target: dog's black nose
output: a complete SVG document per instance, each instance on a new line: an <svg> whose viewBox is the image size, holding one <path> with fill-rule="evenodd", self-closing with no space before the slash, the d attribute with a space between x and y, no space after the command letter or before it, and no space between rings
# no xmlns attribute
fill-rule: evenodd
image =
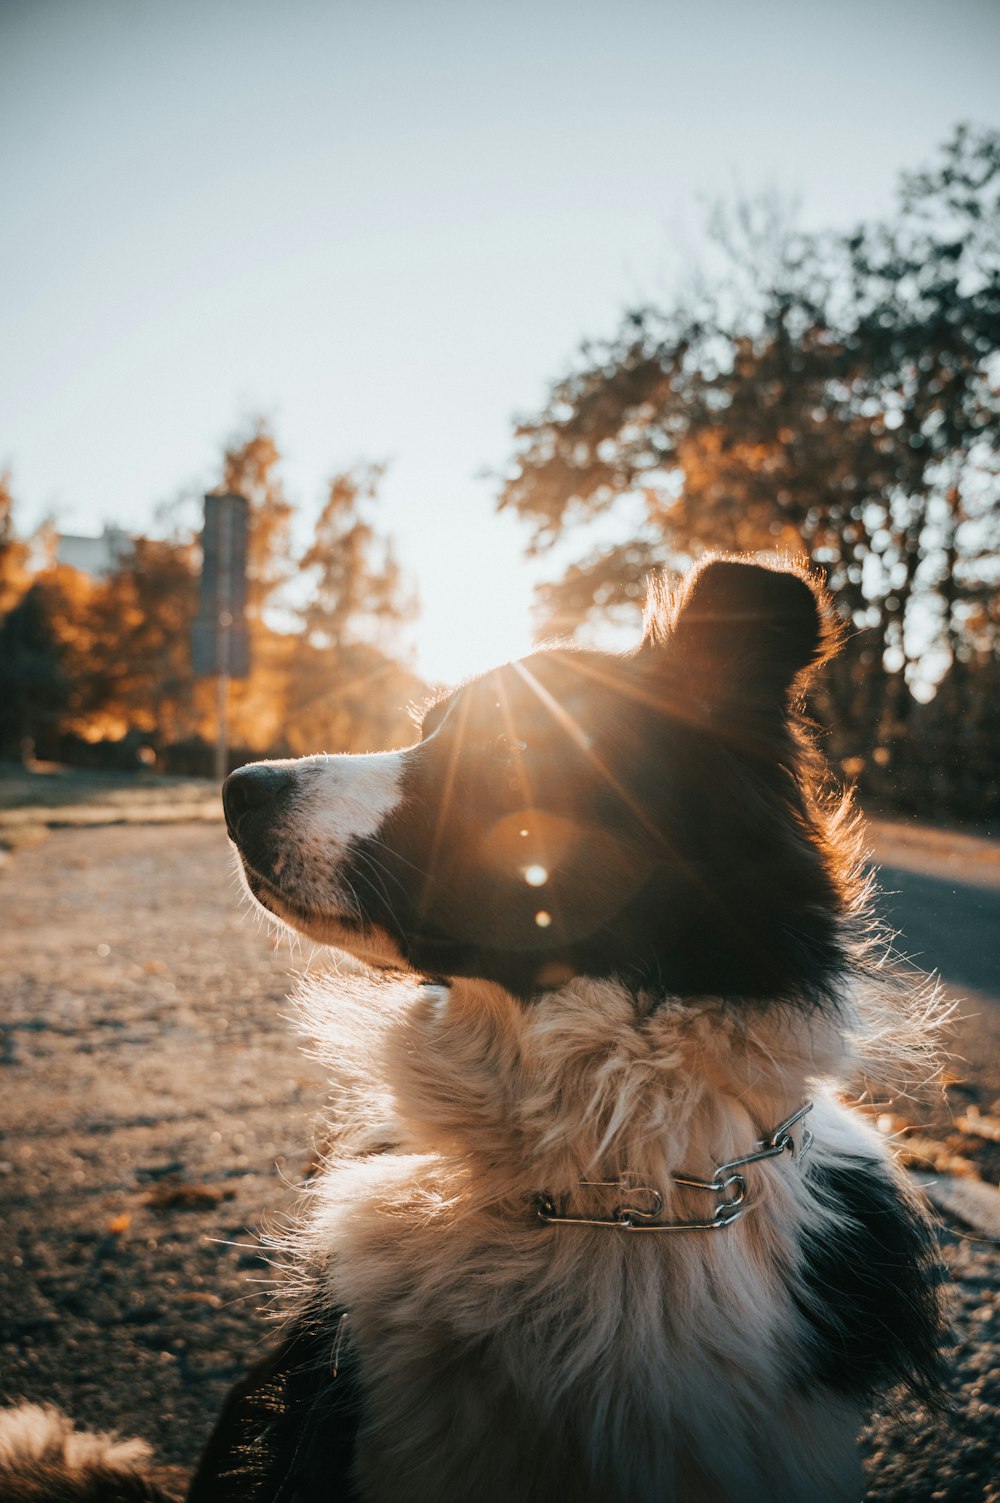
<svg viewBox="0 0 1000 1503"><path fill-rule="evenodd" d="M251 809L264 805L294 781L293 775L286 770L264 763L247 765L237 769L226 778L222 791L223 803L227 824L231 832L235 831L241 816Z"/></svg>

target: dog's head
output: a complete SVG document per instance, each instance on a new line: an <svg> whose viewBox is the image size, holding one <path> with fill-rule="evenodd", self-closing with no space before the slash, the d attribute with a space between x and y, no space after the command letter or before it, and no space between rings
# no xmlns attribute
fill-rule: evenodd
<svg viewBox="0 0 1000 1503"><path fill-rule="evenodd" d="M427 710L419 742L406 750L367 756L320 756L243 766L228 779L223 793L229 832L238 847L250 892L263 907L300 931L376 962L407 965L428 974L481 976L526 996L577 975L616 976L632 987L684 995L779 996L822 990L839 962L840 879L810 805L794 705L805 676L826 654L832 633L827 602L805 575L738 559L713 558L691 573L675 595L654 591L642 645L624 657L567 648L541 651L463 685Z"/></svg>

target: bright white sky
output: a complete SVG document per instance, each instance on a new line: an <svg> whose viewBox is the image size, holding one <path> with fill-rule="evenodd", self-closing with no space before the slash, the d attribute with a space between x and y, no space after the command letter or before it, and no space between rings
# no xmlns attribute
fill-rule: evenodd
<svg viewBox="0 0 1000 1503"><path fill-rule="evenodd" d="M668 294L679 267L697 245L700 197L772 187L801 195L806 225L843 227L889 209L897 171L920 164L960 118L995 125L1000 88L1000 9L995 0L765 0L600 0L167 0L0 0L0 181L4 214L0 315L0 463L12 466L22 531L52 512L66 531L99 531L103 521L154 529L156 505L215 483L221 443L258 410L273 419L305 540L329 474L362 458L391 460L380 513L422 595L417 666L430 677L454 678L526 648L531 577L521 562L524 532L494 511L495 485L481 475L509 461L514 413L535 410L584 337L612 333L626 304Z"/></svg>

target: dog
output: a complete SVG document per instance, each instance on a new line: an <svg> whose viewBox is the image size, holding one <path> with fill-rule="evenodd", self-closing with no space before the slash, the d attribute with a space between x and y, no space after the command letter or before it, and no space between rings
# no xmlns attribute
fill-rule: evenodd
<svg viewBox="0 0 1000 1503"><path fill-rule="evenodd" d="M226 820L252 900L277 921L353 958L302 996L307 1023L330 1065L330 1148L295 1228L276 1240L284 1337L229 1398L190 1488L189 1503L552 1503L856 1503L864 1492L857 1437L875 1398L937 1397L944 1328L933 1232L878 1134L840 1099L839 1085L860 1070L927 1070L935 1003L890 965L870 920L854 815L832 793L801 704L808 684L837 646L837 620L825 591L805 570L755 558L709 556L674 589L653 583L641 644L623 657L558 645L473 680L432 702L413 747L365 756L317 756L240 767L223 786Z"/></svg>
<svg viewBox="0 0 1000 1503"><path fill-rule="evenodd" d="M233 772L223 788L226 819L252 899L280 922L363 963L305 1001L335 1077L335 1146L283 1256L293 1267L289 1340L232 1402L191 1495L397 1503L684 1500L688 1503L850 1503L864 1492L856 1439L874 1397L907 1385L927 1399L937 1393L943 1327L932 1233L877 1134L839 1099L836 1086L892 1034L896 1050L926 1048L927 998L911 998L872 940L852 814L823 792L824 770L801 712L802 692L836 645L837 621L825 592L806 571L751 558L709 557L675 591L653 586L641 646L623 658L566 646L538 652L468 683L431 704L416 744L400 752L256 763Z"/></svg>

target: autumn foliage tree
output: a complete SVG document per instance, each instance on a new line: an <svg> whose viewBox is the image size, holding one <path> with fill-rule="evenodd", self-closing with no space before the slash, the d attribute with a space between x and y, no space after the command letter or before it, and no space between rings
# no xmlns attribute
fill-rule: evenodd
<svg viewBox="0 0 1000 1503"><path fill-rule="evenodd" d="M248 617L251 634L251 676L232 685L230 731L239 755L371 749L409 738L408 703L424 694L424 685L406 667L401 632L413 611L390 547L374 522L380 467L363 466L333 477L306 557L297 560L292 545L292 508L283 488L280 449L266 421L257 418L223 453L217 490L242 493L249 501ZM167 538L135 537L103 579L48 562L31 570L27 545L15 535L9 479L0 483L0 672L0 756L17 757L34 751L49 757L79 755L81 740L112 756L112 745L155 745L174 770L209 772L215 727L214 683L195 677L191 660L192 625L198 608L200 553L198 536L181 530Z"/></svg>
<svg viewBox="0 0 1000 1503"><path fill-rule="evenodd" d="M317 522L313 540L300 565L310 580L310 597L303 614L307 639L318 647L359 640L398 647L399 629L414 615L415 603L407 594L390 539L381 534L369 516L377 504L378 487L384 473L383 464L362 464L334 475L328 483L326 500Z"/></svg>
<svg viewBox="0 0 1000 1503"><path fill-rule="evenodd" d="M60 734L77 667L75 649L78 645L72 624L84 614L89 598L89 583L73 571L49 567L37 572L31 569L29 544L16 534L11 476L7 471L0 478L0 756L16 760L34 753L39 744L54 744Z"/></svg>
<svg viewBox="0 0 1000 1503"><path fill-rule="evenodd" d="M189 540L167 540L136 537L114 571L94 588L82 625L89 637L86 673L80 676L71 697L68 729L79 731L98 729L110 738L132 728L167 743L193 733L203 716L191 663L190 641L197 602L197 577L194 544Z"/></svg>
<svg viewBox="0 0 1000 1503"><path fill-rule="evenodd" d="M249 504L247 579L247 609L251 618L260 618L265 608L289 578L293 570L291 530L293 508L285 493L281 470L281 453L267 418L258 416L248 424L246 431L229 440L222 457L221 478L216 490L221 494L231 493L243 496Z"/></svg>
<svg viewBox="0 0 1000 1503"><path fill-rule="evenodd" d="M377 495L383 467L363 464L332 476L309 548L297 559L292 553L292 509L282 485L280 449L266 420L257 418L244 438L227 446L219 489L244 495L250 503L248 550L248 613L251 638L250 679L233 685L232 706L234 738L250 749L274 748L296 754L319 749L361 751L406 739L410 729L406 706L424 687L405 666L399 631L414 613L389 543L376 524ZM279 607L285 620L294 615L300 629L278 626Z"/></svg>
<svg viewBox="0 0 1000 1503"><path fill-rule="evenodd" d="M27 588L30 581L30 572L28 567L29 547L16 534L14 518L14 502L11 471L0 472L0 619L4 618L15 606Z"/></svg>
<svg viewBox="0 0 1000 1503"><path fill-rule="evenodd" d="M303 641L287 709L295 750L326 748L355 751L369 749L373 732L379 745L397 744L413 734L407 706L425 692L425 685L406 667L406 654L401 648L401 633L416 612L416 603L405 584L389 539L379 531L374 517L384 465L361 464L332 476L311 544L301 561L309 592L303 612Z"/></svg>
<svg viewBox="0 0 1000 1503"><path fill-rule="evenodd" d="M540 593L544 628L567 632L623 602L639 604L651 566L681 567L707 548L774 549L806 556L825 573L852 628L827 717L840 728L837 750L878 792L906 801L936 779L936 792L956 805L1000 796L988 766L995 702L1000 532L998 350L1000 343L1000 135L962 128L929 169L904 178L896 215L844 237L795 235L764 205L743 206L715 221L723 269L671 308L644 308L629 315L613 340L586 346L580 366L554 385L545 408L516 429L516 454L498 501L530 522L532 549L562 561L562 572ZM959 755L973 776L944 785L937 768ZM957 698L966 719L960 726L944 708Z"/></svg>
<svg viewBox="0 0 1000 1503"><path fill-rule="evenodd" d="M61 730L73 676L65 643L60 639L59 624L70 616L65 595L65 581L55 574L33 580L0 622L0 702L4 706L0 719L0 756L17 761L54 742Z"/></svg>

